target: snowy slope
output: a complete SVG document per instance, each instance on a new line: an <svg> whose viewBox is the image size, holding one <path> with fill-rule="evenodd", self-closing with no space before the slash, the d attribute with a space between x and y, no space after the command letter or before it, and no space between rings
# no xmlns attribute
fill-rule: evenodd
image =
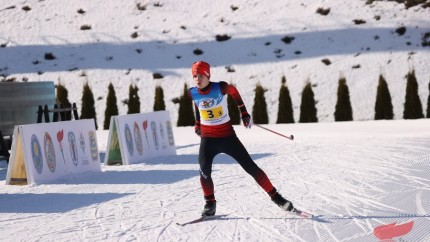
<svg viewBox="0 0 430 242"><path fill-rule="evenodd" d="M164 90L166 104L175 124L178 107L169 100L181 95L184 83L191 85L190 68L192 62L201 59L211 62L213 81L223 80L234 83L239 89L249 110L252 110L255 84L259 82L265 87L270 124L266 126L283 134L295 134L295 141L290 141L256 127L248 131L238 125L235 130L257 164L265 171L282 194L293 201L296 206L317 215L315 220L302 219L283 213L245 172L230 157L216 156L213 175L218 203L218 215L225 215L217 220L181 227L175 224L196 218L203 207L202 191L199 184L197 159L199 140L191 127L174 128L178 156L155 159L143 164L126 166L102 166L102 173L67 178L54 184L31 186L5 186L6 164L0 160L0 241L321 241L380 241L374 232L387 224L413 225L410 232L394 237L394 241L430 241L430 143L429 120L402 120L406 81L404 77L411 67L415 68L419 84L419 95L425 109L428 97L430 48L421 46L422 36L430 31L429 10L416 7L406 10L402 4L383 2L365 5L365 1L315 0L261 2L250 0L187 1L183 0L143 1L59 1L49 0L31 1L3 0L0 9L0 79L61 82L68 88L70 101L80 104L83 83L89 81L95 96L99 127L104 119L107 87L111 81L116 89L120 114L128 112L122 101L128 98L128 85L132 83L138 85L142 112L152 111L155 85L160 84ZM286 76L293 102L295 119L298 120L302 88L308 80L313 83L320 123L275 125L281 75ZM378 76L383 73L391 91L396 121L372 121ZM336 99L337 83L340 75L345 75L349 87L355 120L360 122L332 122ZM98 143L102 158L106 150L107 131L98 131ZM232 38L223 42L216 41L215 35L227 35ZM331 9L327 17L316 13L318 8ZM395 32L402 25L407 29L403 36ZM287 36L295 39L286 45L281 39ZM55 60L44 59L45 53L53 53ZM164 79L153 79L153 73L162 73ZM366 24L356 25L352 20L365 20ZM330 59L331 65L325 65L321 59ZM203 50L203 55L194 55L196 49ZM145 10L139 10L136 5L145 6ZM81 30L86 25L92 29Z"/></svg>
<svg viewBox="0 0 430 242"><path fill-rule="evenodd" d="M255 127L249 130L239 126L234 128L257 164L265 171L282 194L293 201L296 206L318 215L314 220L307 220L286 214L272 203L269 198L235 161L223 154L215 158L213 175L218 203L217 215L226 215L216 220L181 227L176 224L197 218L203 206L203 196L199 185L197 158L199 141L191 128L173 128L178 156L156 159L143 164L124 166L102 166L103 173L69 178L57 184L30 186L10 186L0 185L0 241L15 241L379 241L374 232L377 227L393 223L402 224L413 224L412 230L404 235L396 237L394 241L430 241L430 211L430 134L428 130L430 120L378 121L283 125L267 125L280 133L296 135L294 142ZM103 156L106 149L107 131L98 131L99 149ZM1 161L0 180L5 180L6 169Z"/></svg>
<svg viewBox="0 0 430 242"><path fill-rule="evenodd" d="M255 84L259 82L267 89L266 95L270 123L275 123L281 77L286 76L293 102L295 119L298 120L302 88L308 80L313 84L320 122L333 121L338 79L343 74L346 78L350 91L354 120L372 120L374 116L374 107L378 77L382 73L387 80L393 100L395 119L402 119L406 83L405 76L411 68L415 68L419 84L419 94L425 109L428 95L430 48L421 46L424 34L430 32L429 9L416 7L405 10L404 5L391 2L377 2L367 6L364 1L323 1L272 1L268 4L253 0L221 1L202 0L197 4L191 1L90 1L78 0L66 3L52 0L38 1L12 1L2 5L0 12L0 75L5 79L36 81L47 80L63 83L69 89L69 99L80 107L83 83L89 81L96 99L97 118L100 127L103 121L108 83L112 82L116 91L120 114L126 114L127 108L122 102L128 98L128 88L131 83L138 85L142 112L152 111L155 85L159 84L164 88L166 104L175 124L178 106L169 100L181 95L184 83L191 85L190 68L192 62L202 59L212 63L212 79L216 81L223 80L237 85L248 107L252 109ZM327 16L315 13L318 8L331 9ZM216 35L226 35L232 38L222 42L216 41ZM281 40L285 37L294 37L293 41L288 45ZM164 79L153 79L153 73L161 73ZM45 60L46 52L55 56L54 60ZM406 31L402 36L395 31L403 26ZM331 65L323 64L322 59L330 59ZM204 53L196 56L193 52L198 49ZM355 24L353 20L363 20L364 24ZM91 27L87 30L80 30L84 26Z"/></svg>

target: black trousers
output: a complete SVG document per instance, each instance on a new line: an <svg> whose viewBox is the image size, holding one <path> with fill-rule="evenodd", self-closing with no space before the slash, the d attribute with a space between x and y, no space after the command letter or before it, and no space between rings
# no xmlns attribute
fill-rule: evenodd
<svg viewBox="0 0 430 242"><path fill-rule="evenodd" d="M250 156L248 152L236 135L231 137L215 138L205 137L201 139L199 154L200 176L200 180L205 198L206 197L213 197L214 193L214 185L211 177L213 160L217 154L224 153L230 156L236 160L247 173L251 175L264 190L269 191L274 188L273 187L263 170L260 169Z"/></svg>

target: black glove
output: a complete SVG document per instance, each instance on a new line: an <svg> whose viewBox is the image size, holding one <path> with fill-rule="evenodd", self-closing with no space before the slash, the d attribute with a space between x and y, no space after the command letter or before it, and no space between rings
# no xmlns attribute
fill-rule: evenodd
<svg viewBox="0 0 430 242"><path fill-rule="evenodd" d="M243 114L242 112L242 116L241 118L243 122L243 124L245 127L246 128L251 128L252 124L252 119L250 115L246 112L244 112Z"/></svg>
<svg viewBox="0 0 430 242"><path fill-rule="evenodd" d="M194 127L195 132L199 137L201 134L200 125L201 124L196 122L195 126Z"/></svg>

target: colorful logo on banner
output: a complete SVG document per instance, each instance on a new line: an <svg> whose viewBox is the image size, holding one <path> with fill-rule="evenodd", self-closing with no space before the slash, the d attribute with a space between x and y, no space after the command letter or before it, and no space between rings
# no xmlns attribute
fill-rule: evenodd
<svg viewBox="0 0 430 242"><path fill-rule="evenodd" d="M146 119L142 124L143 126L145 137L147 141L148 147L150 150L150 146L148 136L147 130L148 126L148 122Z"/></svg>
<svg viewBox="0 0 430 242"><path fill-rule="evenodd" d="M44 152L46 159L47 164L49 169L52 173L55 172L56 166L56 160L55 151L52 139L49 133L45 132L44 141Z"/></svg>
<svg viewBox="0 0 430 242"><path fill-rule="evenodd" d="M153 120L151 123L151 128L153 140L154 145L157 150L159 149L159 140L157 130L156 124Z"/></svg>
<svg viewBox="0 0 430 242"><path fill-rule="evenodd" d="M42 152L40 144L38 139L36 135L33 134L31 138L31 152L34 166L38 174L41 174L43 169L43 163Z"/></svg>
<svg viewBox="0 0 430 242"><path fill-rule="evenodd" d="M161 139L162 148L163 150L167 148L167 146L165 140L165 135L163 126L161 122L159 123L159 127Z"/></svg>
<svg viewBox="0 0 430 242"><path fill-rule="evenodd" d="M89 131L88 136L89 134L90 149L91 153L91 157L93 161L97 161L98 159L98 150L96 137L96 133L93 131Z"/></svg>
<svg viewBox="0 0 430 242"><path fill-rule="evenodd" d="M64 133L63 129L57 132L57 140L59 144L60 149L62 156L64 164L66 165L64 154L62 141L64 137Z"/></svg>
<svg viewBox="0 0 430 242"><path fill-rule="evenodd" d="M170 147L171 146L175 145L174 144L174 139L172 127L170 120L166 121L167 133Z"/></svg>
<svg viewBox="0 0 430 242"><path fill-rule="evenodd" d="M136 121L135 123L134 121L134 139L136 146L137 151L141 156L143 153L143 145L142 138L139 126Z"/></svg>
<svg viewBox="0 0 430 242"><path fill-rule="evenodd" d="M68 134L69 148L72 161L75 166L78 166L78 151L77 147L76 138L73 132L69 132Z"/></svg>
<svg viewBox="0 0 430 242"><path fill-rule="evenodd" d="M84 137L82 133L80 133L80 139L79 137L80 144L81 150L82 148L82 152L83 154L87 153L85 151L85 141Z"/></svg>
<svg viewBox="0 0 430 242"><path fill-rule="evenodd" d="M85 143L85 139L81 131L79 139L79 145L82 151L81 162L82 160L82 165L88 165L89 163L88 157L86 156L85 145L86 145Z"/></svg>
<svg viewBox="0 0 430 242"><path fill-rule="evenodd" d="M129 124L125 124L124 130L127 148L130 155L131 156L133 156L134 150L133 141L130 129L128 125Z"/></svg>

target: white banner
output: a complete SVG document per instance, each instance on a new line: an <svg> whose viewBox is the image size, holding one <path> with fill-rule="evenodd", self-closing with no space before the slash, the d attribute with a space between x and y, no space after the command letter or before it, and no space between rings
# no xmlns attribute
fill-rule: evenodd
<svg viewBox="0 0 430 242"><path fill-rule="evenodd" d="M111 117L109 136L105 158L105 164L109 165L118 164L126 164L141 163L148 159L161 156L176 155L176 150L169 111L158 111L156 112L124 115Z"/></svg>
<svg viewBox="0 0 430 242"><path fill-rule="evenodd" d="M101 171L95 124L93 119L68 121L61 122L33 124L15 126L11 153L6 180L6 184L37 184L48 183L71 174L81 173L89 171Z"/></svg>

